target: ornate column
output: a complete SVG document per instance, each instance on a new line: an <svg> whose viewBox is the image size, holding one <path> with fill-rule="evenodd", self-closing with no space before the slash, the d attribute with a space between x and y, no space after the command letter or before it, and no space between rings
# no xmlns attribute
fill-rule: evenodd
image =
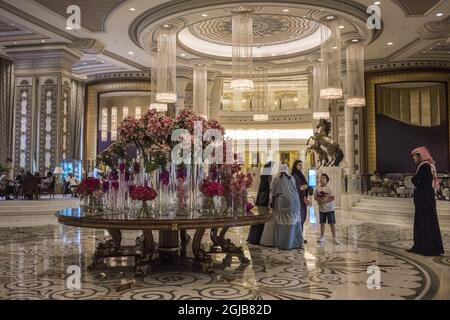
<svg viewBox="0 0 450 320"><path fill-rule="evenodd" d="M221 100L223 89L223 85L224 81L222 77L217 77L214 82L214 84L212 87L210 98L210 118L213 119L220 120L220 112Z"/></svg>
<svg viewBox="0 0 450 320"><path fill-rule="evenodd" d="M345 107L344 115L345 127L345 144L344 153L345 151L344 159L347 164L347 174L349 177L355 175L355 135L354 112L354 108Z"/></svg>
<svg viewBox="0 0 450 320"><path fill-rule="evenodd" d="M14 60L16 81L15 113L14 156L14 171L18 172L21 168L32 171L38 171L43 174L54 169L62 159L73 157L73 150L71 142L71 131L72 65L82 57L79 51L70 49L64 46L60 46L50 50L34 49L24 49L20 51L7 52Z"/></svg>
<svg viewBox="0 0 450 320"><path fill-rule="evenodd" d="M32 143L33 139L33 109L34 81L32 77L16 77L15 90L16 94L15 98L14 135L14 148L13 159L15 175L22 168L27 171L32 171L32 153L33 147Z"/></svg>

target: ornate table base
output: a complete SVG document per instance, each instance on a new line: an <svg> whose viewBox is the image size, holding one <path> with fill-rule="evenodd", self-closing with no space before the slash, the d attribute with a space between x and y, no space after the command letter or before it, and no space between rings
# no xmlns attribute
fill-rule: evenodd
<svg viewBox="0 0 450 320"><path fill-rule="evenodd" d="M243 270L247 267L250 261L245 255L242 247L239 247L232 243L230 239L225 239L225 235L229 228L224 226L219 233L219 228L211 228L210 237L213 243L207 252L202 246L202 239L206 229L197 229L192 242L192 250L194 257L187 257L187 246L190 241L190 237L185 230L159 230L159 244L157 247L153 238L152 230L148 229L143 229L143 236L137 237L135 246L121 246L122 236L121 231L117 229L107 229L113 239L100 243L97 247L93 257L93 262L88 268L92 269L98 266L105 266L104 259L109 258L135 257L135 271L137 276L148 272L155 268L171 266L170 269L184 267L188 266L206 273L213 271L212 267L213 261L211 254L226 254L222 262L223 267L230 266L234 256L238 258L240 262L239 269ZM156 252L158 258L153 258Z"/></svg>

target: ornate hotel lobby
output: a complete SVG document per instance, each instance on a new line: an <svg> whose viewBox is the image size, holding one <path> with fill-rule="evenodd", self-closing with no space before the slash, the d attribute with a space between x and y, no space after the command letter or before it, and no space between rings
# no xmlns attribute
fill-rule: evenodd
<svg viewBox="0 0 450 320"><path fill-rule="evenodd" d="M141 0L0 0L0 247L0 300L183 300L198 300L270 306L272 300L450 300L450 0L303 0L281 1L189 0L185 1ZM253 315L254 309L239 309L242 317ZM177 313L188 313L193 302Z"/></svg>

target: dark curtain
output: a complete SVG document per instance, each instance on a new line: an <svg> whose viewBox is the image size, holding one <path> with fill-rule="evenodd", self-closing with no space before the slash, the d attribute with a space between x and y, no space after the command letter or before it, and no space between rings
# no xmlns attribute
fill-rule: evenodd
<svg viewBox="0 0 450 320"><path fill-rule="evenodd" d="M72 141L73 149L73 156L72 154L73 159L81 159L82 151L83 124L85 99L85 86L83 82L72 80L72 86L71 109L71 132L73 133L71 137Z"/></svg>
<svg viewBox="0 0 450 320"><path fill-rule="evenodd" d="M7 158L12 158L13 134L14 108L14 80L13 65L12 61L0 57L0 129L0 163L5 163Z"/></svg>

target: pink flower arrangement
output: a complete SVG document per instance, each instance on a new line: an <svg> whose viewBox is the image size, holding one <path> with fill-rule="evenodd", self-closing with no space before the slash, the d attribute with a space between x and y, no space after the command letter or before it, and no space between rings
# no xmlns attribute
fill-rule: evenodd
<svg viewBox="0 0 450 320"><path fill-rule="evenodd" d="M131 199L135 200L146 201L150 201L156 198L157 194L156 190L148 186L137 186L131 191L130 195Z"/></svg>
<svg viewBox="0 0 450 320"><path fill-rule="evenodd" d="M174 125L174 129L187 129L192 136L194 133L194 128L195 122L199 121L202 122L202 132L203 134L206 129L206 124L207 122L204 117L194 114L192 110L186 108L182 110L181 110L175 120Z"/></svg>
<svg viewBox="0 0 450 320"><path fill-rule="evenodd" d="M142 116L141 120L142 126L146 129L146 133L149 138L154 141L165 142L169 140L172 133L174 123L172 118L167 116L158 114L156 110L152 109Z"/></svg>
<svg viewBox="0 0 450 320"><path fill-rule="evenodd" d="M251 203L247 202L246 208L246 212L247 212L251 211L254 207L255 206Z"/></svg>
<svg viewBox="0 0 450 320"><path fill-rule="evenodd" d="M200 187L200 190L204 196L211 197L224 195L225 189L221 183L212 181L206 180L205 179Z"/></svg>
<svg viewBox="0 0 450 320"><path fill-rule="evenodd" d="M247 174L246 174L242 172L238 172L233 175L233 178L231 182L231 191L235 194L243 193L244 192L253 185L253 175L249 173Z"/></svg>
<svg viewBox="0 0 450 320"><path fill-rule="evenodd" d="M142 122L132 116L127 116L120 124L118 130L119 140L126 142L124 143L137 142L142 141L145 135L146 130Z"/></svg>

